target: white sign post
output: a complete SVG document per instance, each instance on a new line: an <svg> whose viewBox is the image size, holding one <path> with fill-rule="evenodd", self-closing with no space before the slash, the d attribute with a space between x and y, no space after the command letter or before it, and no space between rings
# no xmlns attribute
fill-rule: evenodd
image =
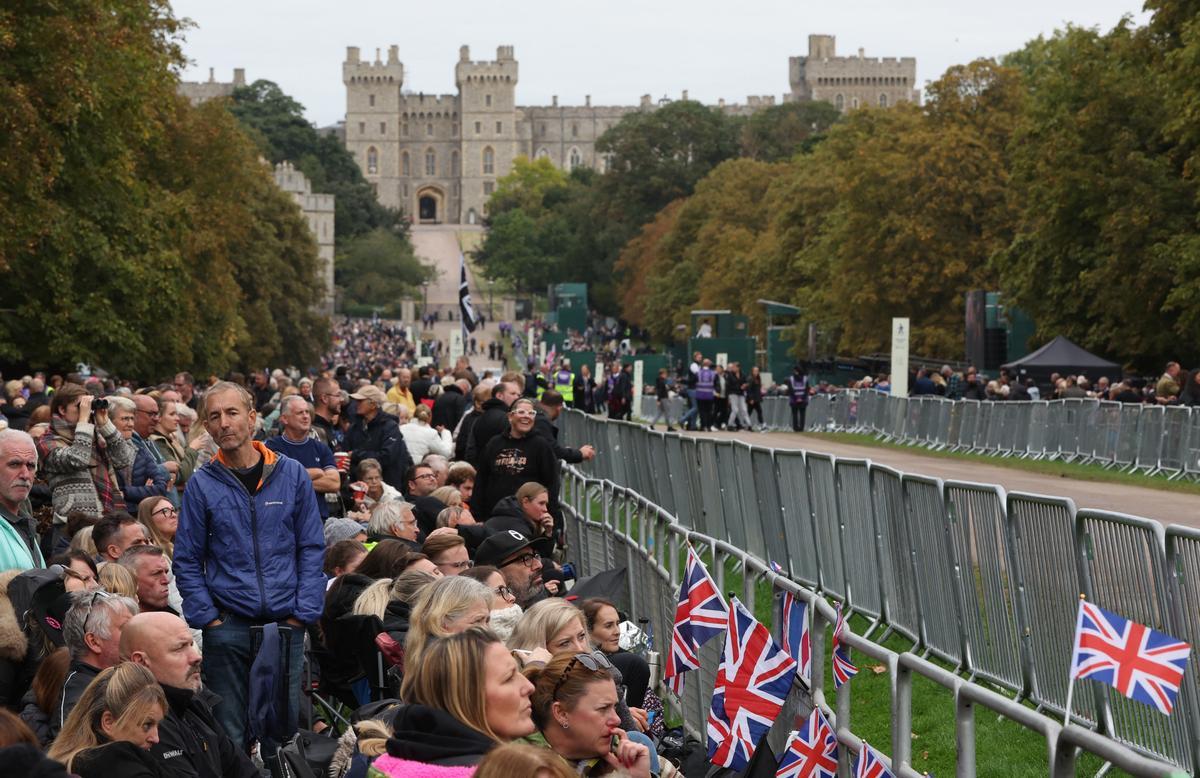
<svg viewBox="0 0 1200 778"><path fill-rule="evenodd" d="M634 362L633 379L633 408L640 412L641 408L641 399L643 394L644 380L644 360L638 360Z"/></svg>
<svg viewBox="0 0 1200 778"><path fill-rule="evenodd" d="M908 317L898 318L892 318L891 378L890 383L892 396L899 397L908 397L908 375L910 332L910 321Z"/></svg>

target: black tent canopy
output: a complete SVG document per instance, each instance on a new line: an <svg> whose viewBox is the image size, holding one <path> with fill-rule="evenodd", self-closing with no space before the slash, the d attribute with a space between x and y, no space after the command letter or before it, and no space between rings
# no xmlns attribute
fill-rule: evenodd
<svg viewBox="0 0 1200 778"><path fill-rule="evenodd" d="M1121 365L1106 360L1087 351L1063 336L1057 336L1047 344L1022 358L1003 365L1009 372L1031 377L1040 383L1046 381L1053 372L1064 376L1071 374L1083 374L1093 381L1104 375L1113 380L1119 380L1123 374Z"/></svg>

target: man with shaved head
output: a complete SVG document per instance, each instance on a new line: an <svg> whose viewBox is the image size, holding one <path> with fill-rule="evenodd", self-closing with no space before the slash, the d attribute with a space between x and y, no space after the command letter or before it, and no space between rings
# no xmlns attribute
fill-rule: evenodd
<svg viewBox="0 0 1200 778"><path fill-rule="evenodd" d="M186 623L176 615L164 612L139 613L127 621L121 631L120 652L122 660L135 662L149 669L165 693L169 710L159 726L159 741L149 749L152 756L160 760L164 774L192 778L255 778L258 774L251 760L229 737L213 716L212 708L221 701L217 696L201 688L201 657Z"/></svg>

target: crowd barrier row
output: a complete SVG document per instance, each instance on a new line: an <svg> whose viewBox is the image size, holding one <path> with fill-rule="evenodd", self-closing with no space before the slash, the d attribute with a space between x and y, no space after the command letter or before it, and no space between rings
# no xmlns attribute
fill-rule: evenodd
<svg viewBox="0 0 1200 778"><path fill-rule="evenodd" d="M625 564L629 570L632 612L651 621L658 651L667 650L680 570L678 548L686 538L712 552L718 585L726 563L741 566L750 603L756 579L817 602L813 667L822 666L816 651L834 613L816 593L828 596L870 620L872 627L852 645L886 666L893 679L893 707L908 705L910 675L917 673L955 692L960 717L970 717L971 704L982 705L1045 736L1051 774L1058 775L1056 762L1071 759L1057 744L1063 740L1111 759L1117 753L1125 770L1138 775L1163 775L1159 759L1193 772L1200 747L1196 667L1189 668L1175 713L1170 718L1090 681L1076 690L1071 713L1078 726L1063 728L1050 717L1063 718L1079 593L1106 608L1196 644L1200 639L1200 531L1125 515L1076 508L1070 499L1006 492L999 486L942 480L898 471L869 461L651 431L642 425L610 421L572 411L560 417L560 435L565 445L595 444L598 457L567 472L564 494L572 547L580 549L584 574ZM684 696L685 720L703 729L720 647L716 640L702 649L705 668ZM893 718L893 757L903 764L909 755L910 710L896 709ZM864 638L899 633L914 645L899 656ZM842 695L853 683L839 691L837 729L855 748ZM972 737L959 731L960 760L973 757ZM823 704L823 680L814 679L813 702ZM781 564L785 577L771 573L771 561ZM930 656L952 666L952 673L929 661Z"/></svg>
<svg viewBox="0 0 1200 778"><path fill-rule="evenodd" d="M806 430L866 432L891 441L935 449L1034 459L1051 459L1098 464L1106 467L1179 478L1200 476L1200 408L1130 404L1090 399L1070 399L1046 401L1004 401L948 400L934 396L895 397L872 390L851 390L812 397L807 413Z"/></svg>

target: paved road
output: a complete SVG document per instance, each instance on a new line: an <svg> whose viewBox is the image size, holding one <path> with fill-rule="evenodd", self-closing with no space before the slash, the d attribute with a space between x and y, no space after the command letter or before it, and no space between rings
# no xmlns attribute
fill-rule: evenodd
<svg viewBox="0 0 1200 778"><path fill-rule="evenodd" d="M1017 491L1072 498L1078 508L1102 509L1151 518L1163 523L1200 527L1200 495L1156 490L1114 483L1096 482L1046 475L982 463L929 456L917 450L903 450L835 442L803 434L789 433L736 433L714 432L705 434L715 438L736 439L759 445L790 449L803 449L846 457L864 458L907 472L956 480L998 484L1011 492Z"/></svg>
<svg viewBox="0 0 1200 778"><path fill-rule="evenodd" d="M438 272L437 278L432 281L425 293L430 310L439 310L440 317L433 331L435 338L449 344L452 331L462 327L458 318L459 259L460 245L469 252L482 235L482 227L463 225L414 225L411 232L415 253L424 262L434 265ZM482 346L482 356L471 357L471 363L478 373L486 369L499 369L499 363L486 359L486 343L499 338L497 323L489 319L484 330L477 329L473 334ZM486 294L468 268L469 286L472 300L476 307L486 306ZM452 321L445 318L451 313L456 317Z"/></svg>

